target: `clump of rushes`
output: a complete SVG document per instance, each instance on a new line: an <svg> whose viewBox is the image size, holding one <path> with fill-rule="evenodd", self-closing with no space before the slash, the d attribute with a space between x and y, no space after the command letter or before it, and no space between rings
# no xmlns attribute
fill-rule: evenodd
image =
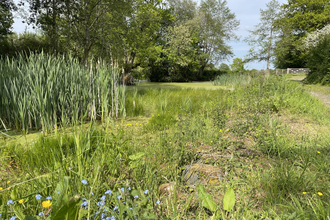
<svg viewBox="0 0 330 220"><path fill-rule="evenodd" d="M106 117L113 116L119 117L125 107L125 101L120 100L125 96L125 89L120 88L125 86L119 85L119 71L114 68L101 64L93 66L90 70L81 65L78 60L70 56L56 57L44 54L32 54L27 57L23 55L19 55L16 59L8 59L0 58L0 118L2 121L0 127L12 128L27 134L29 130L34 129L41 130L45 134L57 129L58 125L76 124L83 119L105 119Z"/></svg>

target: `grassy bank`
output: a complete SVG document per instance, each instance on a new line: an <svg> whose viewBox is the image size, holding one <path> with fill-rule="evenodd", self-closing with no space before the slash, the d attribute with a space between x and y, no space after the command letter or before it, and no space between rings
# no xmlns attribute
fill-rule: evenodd
<svg viewBox="0 0 330 220"><path fill-rule="evenodd" d="M169 219L326 219L330 214L329 196L330 164L329 154L330 140L328 133L330 124L329 109L319 100L310 96L307 88L303 85L272 76L253 78L245 85L236 85L234 90L189 88L178 87L169 89L146 88L128 89L125 100L127 119L108 118L100 122L94 122L61 129L51 135L40 134L38 138L18 144L7 138L1 140L1 154L0 211L2 218L7 219L14 215L42 216L38 219L44 219L48 213L52 219L73 219ZM199 175L199 181L187 180L186 173L193 172L190 168L195 166L204 168L196 171ZM207 175L210 169L219 172L217 178L210 179ZM229 201L234 199L234 207Z"/></svg>

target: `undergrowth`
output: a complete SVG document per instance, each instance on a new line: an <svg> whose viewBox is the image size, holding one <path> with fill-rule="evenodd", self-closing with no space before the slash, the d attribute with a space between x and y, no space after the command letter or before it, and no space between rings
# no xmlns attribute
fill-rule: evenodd
<svg viewBox="0 0 330 220"><path fill-rule="evenodd" d="M235 90L169 89L130 90L126 96L127 119L116 120L110 119L101 123L92 121L87 127L83 124L72 128L60 129L53 135L40 134L40 138L33 144L5 144L1 149L0 212L4 220L12 217L33 216L38 219L209 219L328 219L330 214L329 194L330 166L330 138L321 131L314 135L308 133L292 134L290 128L281 122L282 114L296 115L310 120L317 125L329 127L329 108L315 98L311 97L304 86L272 76L253 78L247 85L235 85ZM193 187L186 184L183 175L186 166L194 163L211 165L222 170L224 175L214 183L205 185L203 195ZM226 208L228 203L225 198L232 189L235 194L235 206L231 209ZM159 187L163 184L170 184L172 188L168 194L161 194ZM204 201L213 202L214 206L205 205Z"/></svg>

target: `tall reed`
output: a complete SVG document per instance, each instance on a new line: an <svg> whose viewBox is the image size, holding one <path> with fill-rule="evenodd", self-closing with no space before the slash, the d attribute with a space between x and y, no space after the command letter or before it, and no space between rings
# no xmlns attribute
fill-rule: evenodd
<svg viewBox="0 0 330 220"><path fill-rule="evenodd" d="M0 119L4 122L0 124L0 128L5 126L10 128L14 128L25 133L30 129L41 129L45 132L49 132L60 125L65 126L69 123L75 124L83 120L96 119L103 119L124 113L125 105L125 101L120 100L125 98L125 90L119 83L119 71L115 68L100 62L93 66L92 63L89 69L79 64L78 60L70 56L55 57L41 53L42 54L31 54L30 56L20 55L15 59L4 58L0 60Z"/></svg>
<svg viewBox="0 0 330 220"><path fill-rule="evenodd" d="M228 86L231 85L242 85L247 84L251 81L251 77L249 75L245 74L225 74L217 76L213 82L214 85Z"/></svg>

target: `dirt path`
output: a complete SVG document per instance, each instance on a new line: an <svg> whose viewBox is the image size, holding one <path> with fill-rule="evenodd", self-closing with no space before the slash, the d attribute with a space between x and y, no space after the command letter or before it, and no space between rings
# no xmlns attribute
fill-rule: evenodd
<svg viewBox="0 0 330 220"><path fill-rule="evenodd" d="M325 105L330 106L330 95L328 95L324 93L320 92L316 92L312 91L311 94L313 96L321 100ZM327 86L326 88L330 90L329 86L328 88ZM325 88L324 86L323 88Z"/></svg>
<svg viewBox="0 0 330 220"><path fill-rule="evenodd" d="M318 89L312 89L311 94L313 96L319 99L326 105L330 107L330 87L317 85L313 85L312 88L323 88L325 91L323 92ZM301 83L302 83L302 80L306 77L304 76L294 76L288 80L295 81ZM326 91L327 89L329 91Z"/></svg>

